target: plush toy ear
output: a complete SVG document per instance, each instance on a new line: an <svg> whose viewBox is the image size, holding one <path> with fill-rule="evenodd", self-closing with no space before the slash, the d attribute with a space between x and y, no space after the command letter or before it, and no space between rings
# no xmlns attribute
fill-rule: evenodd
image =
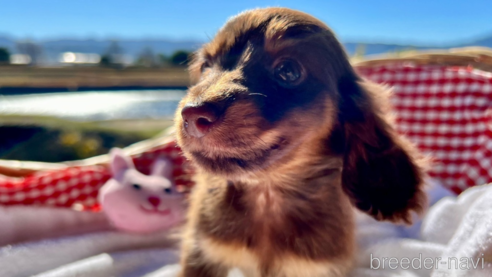
<svg viewBox="0 0 492 277"><path fill-rule="evenodd" d="M114 148L110 150L111 164L111 168L113 175L115 179L119 179L127 169L134 169L135 167L131 158L125 155L121 148Z"/></svg>
<svg viewBox="0 0 492 277"><path fill-rule="evenodd" d="M411 223L413 212L421 213L426 205L426 197L423 191L423 170L417 158L417 153L410 144L403 137L399 136L385 117L384 104L387 94L384 89L377 85L362 80L355 75L341 79L338 87L340 94L340 120L342 125L345 147L342 180L343 189L357 208L379 220L388 220L399 222Z"/></svg>
<svg viewBox="0 0 492 277"><path fill-rule="evenodd" d="M151 171L151 175L164 177L170 179L172 178L173 164L169 159L164 158L160 158L156 160L152 166Z"/></svg>

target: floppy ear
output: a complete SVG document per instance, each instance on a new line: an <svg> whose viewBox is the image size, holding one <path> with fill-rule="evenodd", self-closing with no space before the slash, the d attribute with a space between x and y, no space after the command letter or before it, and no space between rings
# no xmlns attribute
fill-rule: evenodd
<svg viewBox="0 0 492 277"><path fill-rule="evenodd" d="M342 124L345 141L344 164L342 178L343 189L356 207L378 220L412 223L412 212L421 213L426 205L426 196L423 190L423 170L418 159L417 154L410 143L398 135L385 116L384 104L387 94L385 90L379 86L362 80L357 75L341 78L338 88L340 93L340 119Z"/></svg>

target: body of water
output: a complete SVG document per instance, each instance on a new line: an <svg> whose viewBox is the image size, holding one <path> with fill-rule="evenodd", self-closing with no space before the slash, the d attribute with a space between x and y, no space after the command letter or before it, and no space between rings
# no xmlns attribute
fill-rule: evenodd
<svg viewBox="0 0 492 277"><path fill-rule="evenodd" d="M97 91L66 93L51 93L16 95L0 95L0 115L32 115L51 116L74 120L88 121L111 120L122 119L169 118L173 116L176 108L181 98L185 95L186 91L182 90L140 90L136 91Z"/></svg>

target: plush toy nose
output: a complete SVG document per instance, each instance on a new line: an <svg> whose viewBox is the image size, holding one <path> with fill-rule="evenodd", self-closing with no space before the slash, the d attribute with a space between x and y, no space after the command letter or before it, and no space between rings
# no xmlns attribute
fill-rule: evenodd
<svg viewBox="0 0 492 277"><path fill-rule="evenodd" d="M150 196L148 199L149 203L151 203L154 207L158 207L160 203L161 199L160 201L160 198L154 196Z"/></svg>
<svg viewBox="0 0 492 277"><path fill-rule="evenodd" d="M219 109L214 105L209 103L195 104L188 103L182 108L181 113L184 123L184 128L187 134L193 137L199 138L207 134L211 128L213 126L217 124L217 120L219 116Z"/></svg>

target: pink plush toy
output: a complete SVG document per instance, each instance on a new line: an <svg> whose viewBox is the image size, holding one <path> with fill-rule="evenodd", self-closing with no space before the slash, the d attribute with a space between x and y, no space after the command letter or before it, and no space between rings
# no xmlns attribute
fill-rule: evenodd
<svg viewBox="0 0 492 277"><path fill-rule="evenodd" d="M152 166L151 175L147 176L137 171L130 157L126 156L120 148L113 148L110 153L113 176L99 191L99 200L103 211L107 216L110 221L116 228L126 231L140 233L147 233L169 229L183 220L185 208L183 195L178 193L175 186L172 181L172 161L162 158L156 160Z"/></svg>

